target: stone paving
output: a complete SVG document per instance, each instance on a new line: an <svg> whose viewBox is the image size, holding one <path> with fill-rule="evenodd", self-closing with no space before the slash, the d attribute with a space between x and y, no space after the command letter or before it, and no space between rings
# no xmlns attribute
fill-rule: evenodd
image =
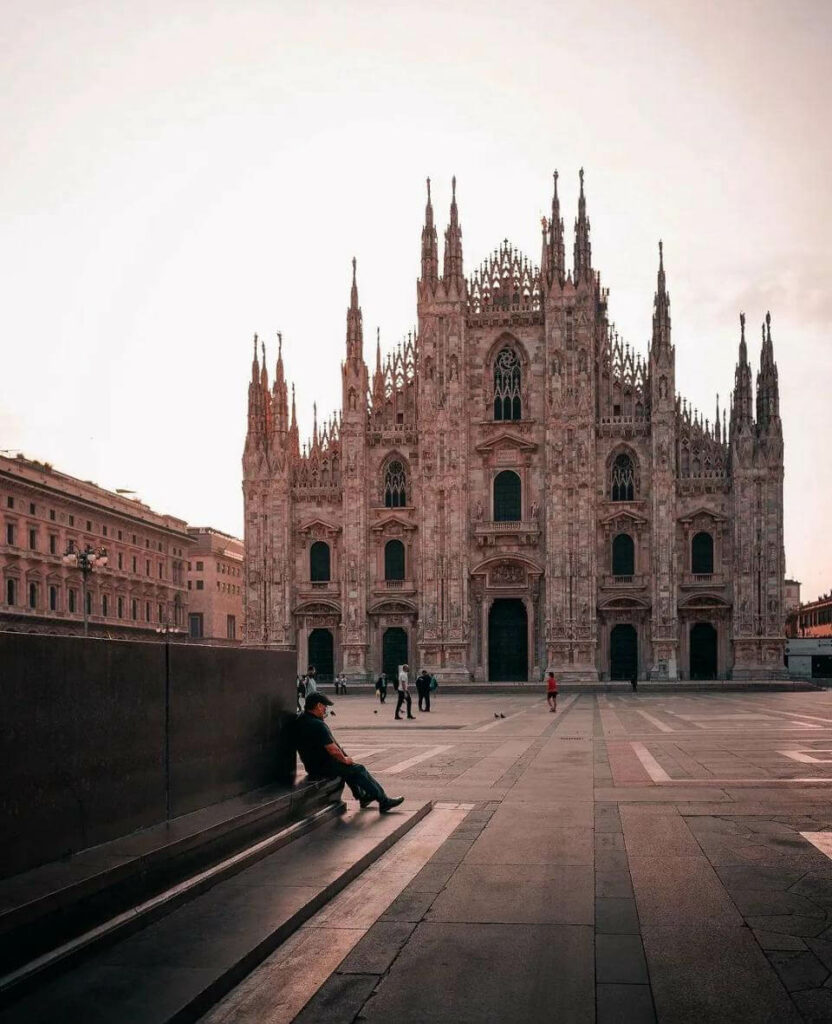
<svg viewBox="0 0 832 1024"><path fill-rule="evenodd" d="M562 695L556 716L548 713L541 695L439 696L431 713L411 722L393 722L391 705L380 708L367 696L339 698L332 726L338 738L393 790L410 798L469 801L475 806L316 992L296 1019L300 1022L574 1022L832 1021L832 860L802 833L832 832L832 696L812 693Z"/></svg>

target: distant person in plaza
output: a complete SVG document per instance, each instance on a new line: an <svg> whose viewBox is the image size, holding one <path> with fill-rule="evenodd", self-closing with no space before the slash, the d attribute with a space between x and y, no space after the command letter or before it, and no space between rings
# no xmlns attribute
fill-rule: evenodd
<svg viewBox="0 0 832 1024"><path fill-rule="evenodd" d="M547 701L549 705L550 712L556 712L556 705L558 690L558 684L554 672L550 670L547 675Z"/></svg>
<svg viewBox="0 0 832 1024"><path fill-rule="evenodd" d="M346 694L347 690L346 677L344 673L338 673L335 678L335 690L336 694Z"/></svg>
<svg viewBox="0 0 832 1024"><path fill-rule="evenodd" d="M631 678L631 685L633 693L637 693L638 685L637 675L634 671Z"/></svg>
<svg viewBox="0 0 832 1024"><path fill-rule="evenodd" d="M375 688L379 699L379 703L383 704L386 700L388 684L386 675L383 671L376 681Z"/></svg>
<svg viewBox="0 0 832 1024"><path fill-rule="evenodd" d="M296 688L297 712L299 713L303 711L304 704L306 693L306 684L305 677L297 675Z"/></svg>
<svg viewBox="0 0 832 1024"><path fill-rule="evenodd" d="M423 668L416 680L416 685L418 697L418 705L419 711L430 712L430 695L431 677Z"/></svg>
<svg viewBox="0 0 832 1024"><path fill-rule="evenodd" d="M315 681L316 675L316 669L314 665L309 665L304 679L305 685L305 695L308 696L317 692L317 686Z"/></svg>
<svg viewBox="0 0 832 1024"><path fill-rule="evenodd" d="M398 698L395 713L395 719L399 720L402 705L406 703L407 713L407 719L414 719L412 712L412 699L409 690L409 666L406 664L402 664L398 674Z"/></svg>
<svg viewBox="0 0 832 1024"><path fill-rule="evenodd" d="M306 697L304 713L295 720L295 745L310 779L341 778L363 809L376 800L382 814L403 803L404 797L389 798L383 788L365 767L346 755L323 720L333 703L327 696L321 693L314 693Z"/></svg>

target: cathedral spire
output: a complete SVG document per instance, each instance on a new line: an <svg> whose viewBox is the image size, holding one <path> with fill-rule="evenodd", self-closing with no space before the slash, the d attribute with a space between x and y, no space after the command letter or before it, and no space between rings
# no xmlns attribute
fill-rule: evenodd
<svg viewBox="0 0 832 1024"><path fill-rule="evenodd" d="M586 201L584 191L584 172L582 167L579 172L580 188L578 211L578 217L575 222L574 267L574 279L576 286L582 282L589 283L592 277L592 269L590 236L590 223L586 213Z"/></svg>
<svg viewBox="0 0 832 1024"><path fill-rule="evenodd" d="M358 293L356 277L356 260L353 256L352 263L352 279L349 308L347 314L347 361L358 362L363 361L363 334L361 309L358 303Z"/></svg>
<svg viewBox="0 0 832 1024"><path fill-rule="evenodd" d="M660 351L669 349L671 332L670 305L670 298L666 288L666 280L663 259L663 242L659 240L659 265L657 277L657 287L654 299L654 305L652 339L652 347L657 356Z"/></svg>
<svg viewBox="0 0 832 1024"><path fill-rule="evenodd" d="M432 289L436 283L438 275L438 248L437 235L434 223L430 184L430 178L427 178L427 199L425 213L425 221L422 233L421 256L421 284Z"/></svg>
<svg viewBox="0 0 832 1024"><path fill-rule="evenodd" d="M553 193L551 218L549 226L548 255L548 265L550 277L550 282L556 280L563 285L565 278L565 253L563 233L563 222L561 214L558 192L558 173L556 169L553 173Z"/></svg>
<svg viewBox="0 0 832 1024"><path fill-rule="evenodd" d="M773 423L775 427L779 422L779 387L778 372L773 353L773 346L771 336L771 312L767 312L764 324L762 326L762 338L760 368L757 378L757 420L760 430L767 431Z"/></svg>
<svg viewBox="0 0 832 1024"><path fill-rule="evenodd" d="M752 393L752 377L751 370L748 360L747 346L745 336L745 313L740 313L741 334L738 361L735 371L735 380L732 399L731 422L731 439L740 431L751 428L753 424Z"/></svg>
<svg viewBox="0 0 832 1024"><path fill-rule="evenodd" d="M459 224L456 197L456 180L455 175L452 179L452 196L449 225L445 233L443 279L447 289L453 281L460 292L464 287L462 245L462 232Z"/></svg>
<svg viewBox="0 0 832 1024"><path fill-rule="evenodd" d="M299 440L299 430L297 420L295 392L295 386L293 382L292 388L291 421L289 430L290 450L295 456L299 456L300 451Z"/></svg>
<svg viewBox="0 0 832 1024"><path fill-rule="evenodd" d="M284 374L284 367L282 357L282 333L277 331L278 345L278 352L273 389L274 426L276 430L283 431L288 430L288 397L287 386Z"/></svg>

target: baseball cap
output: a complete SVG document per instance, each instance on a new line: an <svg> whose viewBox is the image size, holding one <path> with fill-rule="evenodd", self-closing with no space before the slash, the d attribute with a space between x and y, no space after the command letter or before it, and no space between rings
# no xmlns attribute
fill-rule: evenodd
<svg viewBox="0 0 832 1024"><path fill-rule="evenodd" d="M321 704L328 706L333 706L334 702L324 694L315 692L306 697L305 700L304 706L307 711L312 709L316 705Z"/></svg>

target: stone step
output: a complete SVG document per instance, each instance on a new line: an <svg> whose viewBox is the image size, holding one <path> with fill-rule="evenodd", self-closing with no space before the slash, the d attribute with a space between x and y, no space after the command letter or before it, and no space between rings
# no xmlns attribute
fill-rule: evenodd
<svg viewBox="0 0 832 1024"><path fill-rule="evenodd" d="M33 1024L59 1020L101 1024L117 1021L138 1024L196 1021L290 935L429 813L431 803L408 802L385 816L372 809L354 811L325 822L312 831L225 878L147 926L77 964L74 969L38 984L0 1012L2 1024Z"/></svg>
<svg viewBox="0 0 832 1024"><path fill-rule="evenodd" d="M182 816L79 853L65 859L0 881L0 976L6 976L20 967L217 863L267 835L271 835L293 822L303 821L325 808L340 808L340 781L326 780L311 782L305 779L295 786L270 786Z"/></svg>

